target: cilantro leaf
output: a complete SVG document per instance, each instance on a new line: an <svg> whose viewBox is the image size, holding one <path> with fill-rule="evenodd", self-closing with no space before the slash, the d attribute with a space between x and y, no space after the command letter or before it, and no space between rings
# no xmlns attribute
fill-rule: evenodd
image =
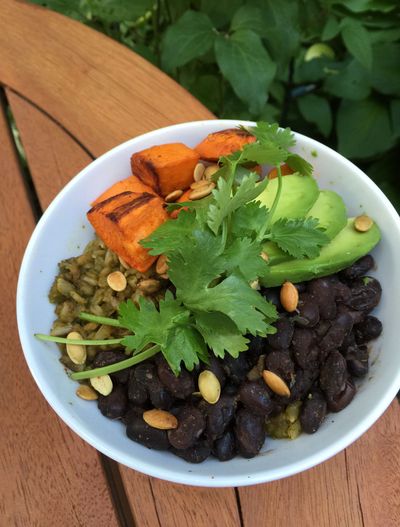
<svg viewBox="0 0 400 527"><path fill-rule="evenodd" d="M204 362L208 362L208 354L204 340L195 328L188 326L179 325L174 327L168 332L168 336L165 344L161 351L175 375L179 374L181 370L181 362L183 362L186 368L191 372L194 366L198 364L200 359Z"/></svg>
<svg viewBox="0 0 400 527"><path fill-rule="evenodd" d="M185 305L189 309L193 311L203 311L210 312L215 311L223 313L233 320L241 334L250 333L254 335L260 334L264 335L270 332L269 322L275 320L277 316L275 306L267 301L256 291L252 289L243 277L232 274L226 278L217 285L213 287L207 287L197 291L189 297L184 293L179 293L179 298Z"/></svg>
<svg viewBox="0 0 400 527"><path fill-rule="evenodd" d="M268 142L260 143L256 142L245 145L241 153L240 160L241 163L254 162L260 164L278 165L284 162L287 158L288 152L280 146L272 142Z"/></svg>
<svg viewBox="0 0 400 527"><path fill-rule="evenodd" d="M291 219L281 218L271 226L271 231L268 237L273 241L284 251L296 258L314 258L319 255L321 247L330 242L329 238L319 226L318 219L310 217L303 219Z"/></svg>
<svg viewBox="0 0 400 527"><path fill-rule="evenodd" d="M260 243L254 241L246 237L244 238L235 238L232 242L226 249L222 255L226 261L225 268L227 272L234 272L239 271L248 282L264 275L267 263L260 257Z"/></svg>
<svg viewBox="0 0 400 527"><path fill-rule="evenodd" d="M253 200L264 191L268 183L267 179L257 185L258 175L254 173L250 173L249 175L244 177L241 183L237 188L236 192L232 196L231 191L231 183L223 178L218 179L217 189L213 191L214 201L210 205L208 211L208 225L213 232L217 234L224 220L232 214L236 210L248 202Z"/></svg>
<svg viewBox="0 0 400 527"><path fill-rule="evenodd" d="M256 127L251 127L249 131L255 136L260 143L271 142L282 148L286 150L295 145L295 140L294 135L289 128L281 129L277 123L270 124L266 122L258 122Z"/></svg>
<svg viewBox="0 0 400 527"><path fill-rule="evenodd" d="M149 343L158 344L164 347L166 340L168 331L176 324L187 324L188 322L190 313L173 296L172 292L167 291L164 300L159 301L159 311L151 300L141 297L139 300L139 308L130 300L124 302L119 305L119 322L125 328L130 330L133 334L124 338L122 342L124 346L131 350L140 350Z"/></svg>
<svg viewBox="0 0 400 527"><path fill-rule="evenodd" d="M237 358L240 352L248 349L247 343L250 341L242 335L230 318L221 313L217 313L197 312L195 316L196 327L209 347L211 348L216 356L223 358L226 351L232 356Z"/></svg>
<svg viewBox="0 0 400 527"><path fill-rule="evenodd" d="M286 163L294 172L298 172L305 176L312 176L313 171L313 167L310 163L300 156L298 154L290 153L286 159Z"/></svg>
<svg viewBox="0 0 400 527"><path fill-rule="evenodd" d="M231 236L238 236L255 237L261 227L267 223L269 213L267 208L257 201L253 201L248 203L247 203L234 212L231 217Z"/></svg>
<svg viewBox="0 0 400 527"><path fill-rule="evenodd" d="M196 216L194 213L187 211L182 211L176 219L167 221L160 226L154 231L148 237L141 241L141 246L152 249L148 252L152 255L157 255L166 253L179 247L182 237L191 236L191 235L196 224Z"/></svg>

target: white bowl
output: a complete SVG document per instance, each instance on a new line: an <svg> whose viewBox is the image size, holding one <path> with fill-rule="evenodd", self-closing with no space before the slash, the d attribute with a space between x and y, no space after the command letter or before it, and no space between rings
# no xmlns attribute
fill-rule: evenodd
<svg viewBox="0 0 400 527"><path fill-rule="evenodd" d="M49 302L47 296L60 260L80 253L85 245L93 236L93 230L85 218L89 203L114 182L130 175L130 157L132 153L156 144L180 141L192 147L209 133L241 124L250 125L255 123L226 120L209 120L176 125L154 131L128 141L105 154L88 166L63 189L47 209L37 226L28 245L21 267L17 295L17 315L21 342L28 365L39 388L53 409L77 434L97 449L122 464L152 476L184 484L207 486L239 486L271 481L300 472L326 460L352 443L372 425L386 409L400 388L400 359L397 330L400 312L397 294L400 289L400 274L397 270L400 259L400 221L395 209L375 184L353 164L331 149L303 135L296 134L297 144L294 149L314 165L316 177L321 188L332 188L344 198L350 215L356 215L364 211L377 220L382 232L382 240L373 253L378 267L373 273L381 282L384 294L376 314L384 323L383 335L373 344L373 357L369 376L362 383L354 401L339 414L330 414L317 433L313 435L304 434L294 441L268 439L260 455L252 459L237 458L224 463L211 458L199 465L191 465L169 453L150 450L128 439L123 424L103 417L96 405L79 399L75 396L76 383L70 380L59 361L59 352L56 344L40 342L33 337L34 332L48 333L54 318L53 307Z"/></svg>

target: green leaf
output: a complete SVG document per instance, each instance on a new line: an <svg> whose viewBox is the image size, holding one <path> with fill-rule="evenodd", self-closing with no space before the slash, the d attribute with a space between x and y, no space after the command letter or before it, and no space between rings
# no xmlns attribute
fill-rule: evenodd
<svg viewBox="0 0 400 527"><path fill-rule="evenodd" d="M248 349L247 343L250 341L242 335L229 317L221 313L213 313L199 312L195 314L196 327L204 339L207 344L213 351L216 356L223 358L226 352L237 359L239 353Z"/></svg>
<svg viewBox="0 0 400 527"><path fill-rule="evenodd" d="M86 20L84 9L82 9L80 0L46 0L48 1L40 0L30 0L32 3L43 6L65 15L73 18L80 21L85 22Z"/></svg>
<svg viewBox="0 0 400 527"><path fill-rule="evenodd" d="M329 238L318 225L318 219L310 217L303 219L288 219L284 218L280 219L272 225L269 238L279 246L279 248L296 258L301 259L305 257L314 258L319 255L321 247L329 243Z"/></svg>
<svg viewBox="0 0 400 527"><path fill-rule="evenodd" d="M247 281L252 281L265 274L266 270L266 262L260 257L260 244L249 238L236 238L224 252L222 256L226 262L225 266L228 273L235 273L239 272ZM258 224L258 228L255 232L261 227Z"/></svg>
<svg viewBox="0 0 400 527"><path fill-rule="evenodd" d="M326 22L324 27L322 33L321 37L322 41L327 41L332 39L338 35L340 31L340 26L337 19L334 15L330 15Z"/></svg>
<svg viewBox="0 0 400 527"><path fill-rule="evenodd" d="M361 13L367 11L379 11L383 13L388 13L397 7L396 0L336 0L331 3L336 4L342 4L348 9L356 13Z"/></svg>
<svg viewBox="0 0 400 527"><path fill-rule="evenodd" d="M196 216L194 212L190 211L181 211L177 218L173 220L170 219L160 226L148 237L140 242L142 246L148 248L151 255L157 255L167 253L179 247L182 237L190 237L196 223Z"/></svg>
<svg viewBox="0 0 400 527"><path fill-rule="evenodd" d="M174 24L167 29L163 42L162 57L162 65L168 72L177 67L182 66L192 60L203 55L212 48L215 36L212 23L206 14L189 10Z"/></svg>
<svg viewBox="0 0 400 527"><path fill-rule="evenodd" d="M266 224L269 216L268 209L260 204L260 202L255 202L253 201L242 206L232 214L231 221L231 232L233 236L246 236L250 237L259 231L260 227L261 226Z"/></svg>
<svg viewBox="0 0 400 527"><path fill-rule="evenodd" d="M324 98L313 94L309 94L297 99L300 112L307 121L314 123L322 134L327 137L330 133L332 128L332 114L329 102Z"/></svg>
<svg viewBox="0 0 400 527"><path fill-rule="evenodd" d="M263 45L259 36L254 32L250 30L242 30L234 32L231 37L223 36L218 36L215 42L215 50L217 63L224 77L228 80L238 97L249 105L250 112L259 113L266 101L268 87L272 80L276 71L276 67Z"/></svg>
<svg viewBox="0 0 400 527"><path fill-rule="evenodd" d="M208 356L205 343L200 334L193 327L180 325L174 327L169 331L167 340L161 351L175 375L179 374L181 370L181 363L183 362L187 370L192 371L195 365L199 364L199 358L203 361L207 362Z"/></svg>
<svg viewBox="0 0 400 527"><path fill-rule="evenodd" d="M290 153L286 159L286 163L294 172L298 172L304 176L312 176L313 172L313 167L310 163L300 156L298 154Z"/></svg>
<svg viewBox="0 0 400 527"><path fill-rule="evenodd" d="M395 138L399 138L400 136L400 99L395 99L391 101L390 106L391 117L393 129L393 134Z"/></svg>
<svg viewBox="0 0 400 527"><path fill-rule="evenodd" d="M231 275L214 287L199 289L191 296L183 299L186 306L195 312L200 311L204 311L209 312L214 311L222 313L230 317L242 334L250 333L254 335L259 334L265 334L272 331L268 323L276 319L276 309L274 305L268 302L256 291L251 288L243 277Z"/></svg>
<svg viewBox="0 0 400 527"><path fill-rule="evenodd" d="M217 185L217 189L213 191L215 202L210 205L208 213L208 225L213 232L217 234L224 220L243 205L250 201L254 200L257 196L261 194L266 187L268 180L265 180L256 186L256 182L258 179L258 175L251 172L249 176L245 176L233 196L231 196L229 183L223 178L219 178Z"/></svg>
<svg viewBox="0 0 400 527"><path fill-rule="evenodd" d="M370 74L363 65L353 58L352 60L345 65L340 65L340 69L332 71L329 77L327 77L325 82L324 87L327 92L340 98L352 100L358 100L367 98L369 95L371 90L370 81Z"/></svg>
<svg viewBox="0 0 400 527"><path fill-rule="evenodd" d="M341 34L345 45L349 52L364 66L369 70L372 66L372 48L368 32L362 24L362 23L354 19L348 18L342 19L341 28Z"/></svg>
<svg viewBox="0 0 400 527"><path fill-rule="evenodd" d="M261 10L258 8L247 4L240 7L236 12L233 17L231 23L230 31L247 30L251 30L257 33L262 36L265 32L265 27L263 23Z"/></svg>
<svg viewBox="0 0 400 527"><path fill-rule="evenodd" d="M115 22L130 21L134 21L145 14L145 13L153 8L153 0L136 0L133 2L130 0L92 0L90 3L90 9L92 16L99 18L110 23Z"/></svg>
<svg viewBox="0 0 400 527"><path fill-rule="evenodd" d="M387 28L389 29L382 30L370 31L370 39L372 45L377 44L394 42L400 39L400 28Z"/></svg>
<svg viewBox="0 0 400 527"><path fill-rule="evenodd" d="M340 105L337 117L338 149L343 155L352 158L367 158L385 151L393 145L392 133L388 109L383 104L372 99L365 99L367 100L356 102L342 101Z"/></svg>
<svg viewBox="0 0 400 527"><path fill-rule="evenodd" d="M374 61L371 76L371 83L374 88L385 95L400 95L400 43L388 43L374 46L373 53Z"/></svg>
<svg viewBox="0 0 400 527"><path fill-rule="evenodd" d="M200 10L208 15L212 21L216 28L228 28L231 19L237 9L241 6L243 0L201 0L200 6Z"/></svg>

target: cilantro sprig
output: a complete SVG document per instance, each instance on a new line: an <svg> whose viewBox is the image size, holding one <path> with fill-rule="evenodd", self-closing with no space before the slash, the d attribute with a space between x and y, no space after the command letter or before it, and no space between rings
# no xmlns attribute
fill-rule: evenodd
<svg viewBox="0 0 400 527"><path fill-rule="evenodd" d="M150 299L141 298L137 307L131 300L120 304L118 320L111 323L131 332L118 341L132 357L107 367L75 373L70 376L75 379L82 379L123 369L161 352L177 376L183 364L190 371L200 361L208 362L209 352L221 358L227 353L235 357L247 348L249 334L265 336L276 331L272 324L277 318L276 308L253 287L253 282L268 273L268 264L261 256L263 244L266 240L274 241L283 251L295 258L315 257L329 240L314 218L299 219L283 218L273 222L274 213L281 197L282 183L281 164L286 163L295 171L308 176L312 174L312 166L300 156L289 151L295 143L294 136L290 129L280 129L278 125L261 122L247 130L256 137L256 141L245 146L242 150L220 159L220 170L212 176L217 185L210 196L202 200L170 205L170 209L181 208L177 219L167 221L140 243L154 255L166 254L168 261L168 274L175 292L168 291L157 307ZM267 188L268 179L261 180L257 174L248 169L249 164L264 164L276 166L278 174L278 188L270 211L258 201L257 197ZM94 315L82 314L82 318L94 320ZM108 323L103 316L101 323Z"/></svg>

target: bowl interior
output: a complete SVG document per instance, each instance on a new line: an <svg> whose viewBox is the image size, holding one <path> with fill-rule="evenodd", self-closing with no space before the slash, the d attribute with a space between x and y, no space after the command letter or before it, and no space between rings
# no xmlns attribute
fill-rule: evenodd
<svg viewBox="0 0 400 527"><path fill-rule="evenodd" d="M316 435L302 435L296 441L267 439L260 456L249 460L238 458L225 463L210 459L199 465L191 465L168 453L153 451L129 440L121 423L108 420L100 414L96 404L80 400L75 394L76 383L69 379L58 359L59 353L56 345L40 342L33 337L34 332L48 332L54 318L53 306L49 304L47 295L56 272L58 260L79 254L94 233L86 218L89 203L111 184L130 175L130 154L155 144L180 141L192 147L208 133L237 125L239 121L202 121L164 128L131 140L115 148L88 166L65 187L49 207L39 223L27 248L21 269L17 297L17 313L21 342L30 370L44 396L60 417L79 435L103 453L123 464L153 476L181 483L210 486L236 486L270 481L296 473L325 460L341 450L362 434L384 411L400 387L400 357L395 329L400 314L398 304L392 300L393 291L400 291L400 275L396 271L400 256L400 229L397 213L379 189L354 165L324 145L298 134L295 150L312 163L319 186L337 191L344 198L350 215L356 215L364 211L377 220L382 232L382 241L373 253L378 266L373 273L383 284L383 297L377 313L384 323L384 332L372 347L372 364L369 376L362 384L352 404L339 414L330 414Z"/></svg>

